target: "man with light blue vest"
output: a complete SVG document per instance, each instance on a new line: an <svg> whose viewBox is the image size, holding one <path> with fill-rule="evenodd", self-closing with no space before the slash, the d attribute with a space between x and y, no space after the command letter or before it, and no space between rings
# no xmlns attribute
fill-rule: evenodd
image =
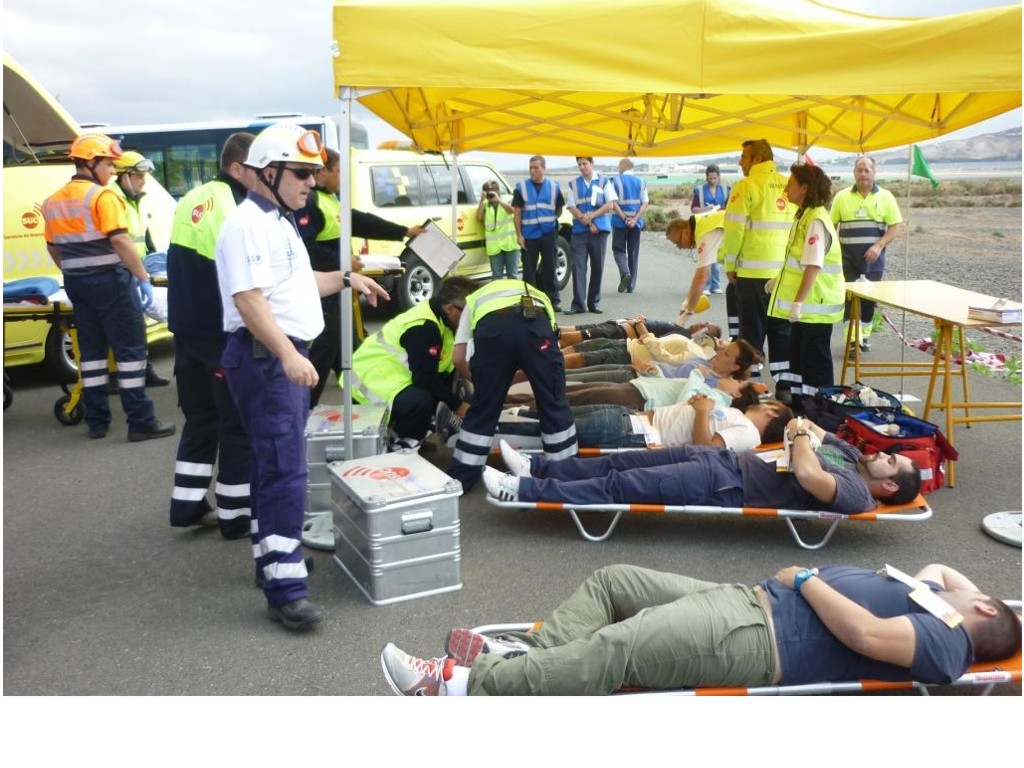
<svg viewBox="0 0 1024 768"><path fill-rule="evenodd" d="M565 203L559 184L555 181L546 179L546 160L538 155L529 159L529 179L516 184L512 203L517 240L522 252L522 274L525 281L543 290L550 300L555 311L562 310L555 272L557 255L557 219L561 214ZM538 261L540 273L538 280Z"/></svg>
<svg viewBox="0 0 1024 768"><path fill-rule="evenodd" d="M571 241L573 293L571 308L565 314L581 313L586 311L600 315L601 287L607 237L611 230L611 215L617 198L614 188L595 172L593 157L575 157L580 173L570 184L567 205L574 218ZM589 284L587 278L588 265L590 272Z"/></svg>
<svg viewBox="0 0 1024 768"><path fill-rule="evenodd" d="M611 180L617 196L614 206L614 214L611 218L612 230L612 251L620 276L618 292L634 292L637 283L638 265L641 235L644 225L644 213L649 203L646 183L633 173L634 163L630 158L623 158L619 163L619 175Z"/></svg>

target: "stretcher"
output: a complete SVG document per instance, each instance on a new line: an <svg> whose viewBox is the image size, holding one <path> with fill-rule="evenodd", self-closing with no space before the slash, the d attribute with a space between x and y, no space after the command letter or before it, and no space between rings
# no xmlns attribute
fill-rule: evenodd
<svg viewBox="0 0 1024 768"><path fill-rule="evenodd" d="M920 522L930 518L934 513L921 493L909 503L897 505L881 505L871 511L850 515L824 510L801 510L754 507L725 507L693 505L633 504L577 504L566 502L550 502L502 501L488 494L485 501L496 507L553 512L568 512L582 538L592 542L599 542L608 539L625 513L642 514L686 514L710 516L732 516L783 519L795 542L804 550L819 550L827 544L843 521L858 522ZM828 522L827 530L815 541L809 541L802 537L794 524L795 520L816 520ZM579 515L582 511L604 513L612 518L602 532L592 532L586 529ZM777 446L762 446L761 450L777 450Z"/></svg>
<svg viewBox="0 0 1024 768"><path fill-rule="evenodd" d="M997 685L1022 683L1022 657L1019 649L1014 656L994 662L981 662L971 665L965 673L955 680L945 685L932 684L915 681L888 681L867 679L790 685L781 685L685 688L668 690L620 690L614 695L675 696L737 696L741 697L764 696L818 695L913 690L922 695L928 696L930 689L949 689L963 687L981 687L980 695L990 695ZM477 627L472 631L486 635L499 635L510 632L526 632L541 626L536 622L530 623L490 624ZM1021 600L1003 600L1020 615L1022 608Z"/></svg>
<svg viewBox="0 0 1024 768"><path fill-rule="evenodd" d="M77 334L74 323L74 313L70 302L65 299L52 299L47 298L39 303L23 303L15 304L3 303L3 323L25 321L46 321L62 332L67 331L71 344L73 358L77 364L79 357ZM81 422L84 417L84 404L82 400L82 388L80 374L75 383L69 387L66 383L59 384L63 393L55 402L53 412L58 421L66 426L72 426ZM8 394L9 387L5 384L5 410L13 401L13 390Z"/></svg>

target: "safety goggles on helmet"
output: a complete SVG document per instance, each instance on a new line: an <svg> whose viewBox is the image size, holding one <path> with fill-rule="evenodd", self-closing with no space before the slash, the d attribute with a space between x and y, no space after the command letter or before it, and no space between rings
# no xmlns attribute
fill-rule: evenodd
<svg viewBox="0 0 1024 768"><path fill-rule="evenodd" d="M126 151L115 162L115 170L117 174L132 173L152 173L155 167L153 162L140 153L133 151Z"/></svg>
<svg viewBox="0 0 1024 768"><path fill-rule="evenodd" d="M327 154L322 142L319 132L315 130L306 130L295 143L301 154L311 157L319 157L322 163L327 163Z"/></svg>
<svg viewBox="0 0 1024 768"><path fill-rule="evenodd" d="M245 164L256 169L264 168L271 164L278 164L287 162L304 163L316 166L324 166L326 159L326 151L323 147L320 135L317 131L309 130L300 125L288 123L279 123L268 127L256 136L250 147Z"/></svg>

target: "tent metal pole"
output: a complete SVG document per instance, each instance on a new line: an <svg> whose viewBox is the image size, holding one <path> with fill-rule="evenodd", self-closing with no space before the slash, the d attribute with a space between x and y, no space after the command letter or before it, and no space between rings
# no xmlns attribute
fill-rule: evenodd
<svg viewBox="0 0 1024 768"><path fill-rule="evenodd" d="M351 222L351 112L353 95L351 89L344 87L339 92L340 103L339 118L339 161L340 183L339 195L341 220L340 225L339 264L343 272L351 270L352 237ZM352 304L353 288L343 286L340 296L341 310L340 314L341 334L342 397L344 418L344 455L346 459L353 456L351 378L352 356L352 330L353 325Z"/></svg>

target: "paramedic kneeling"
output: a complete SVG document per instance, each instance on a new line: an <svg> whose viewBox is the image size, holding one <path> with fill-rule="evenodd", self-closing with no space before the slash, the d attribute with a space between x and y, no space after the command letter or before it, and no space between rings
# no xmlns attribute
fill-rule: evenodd
<svg viewBox="0 0 1024 768"><path fill-rule="evenodd" d="M402 695L605 695L624 687L668 689L708 686L796 685L868 678L942 684L958 679L972 663L1008 658L1021 648L1021 621L1007 605L984 594L962 574L947 566L931 563L910 577L887 568L877 572L843 565L809 569L791 565L753 587L732 583L716 583L621 564L599 569L537 629L496 640L461 628L450 631L445 657L427 660L415 659L388 642L380 655L388 685ZM919 585L938 604L926 609L909 595ZM962 619L953 626L938 616L949 608Z"/></svg>
<svg viewBox="0 0 1024 768"><path fill-rule="evenodd" d="M554 461L534 456L527 465L515 461L510 476L486 467L483 480L491 496L508 501L552 501L585 504L647 503L652 504L828 510L842 514L855 514L874 509L877 499L896 505L914 500L920 489L920 469L907 457L882 453L866 455L805 419L793 419L786 428L792 447L789 472L777 470L776 461L767 462L756 453L734 454L731 450L698 446L680 446L659 450L626 452L595 458Z"/></svg>

